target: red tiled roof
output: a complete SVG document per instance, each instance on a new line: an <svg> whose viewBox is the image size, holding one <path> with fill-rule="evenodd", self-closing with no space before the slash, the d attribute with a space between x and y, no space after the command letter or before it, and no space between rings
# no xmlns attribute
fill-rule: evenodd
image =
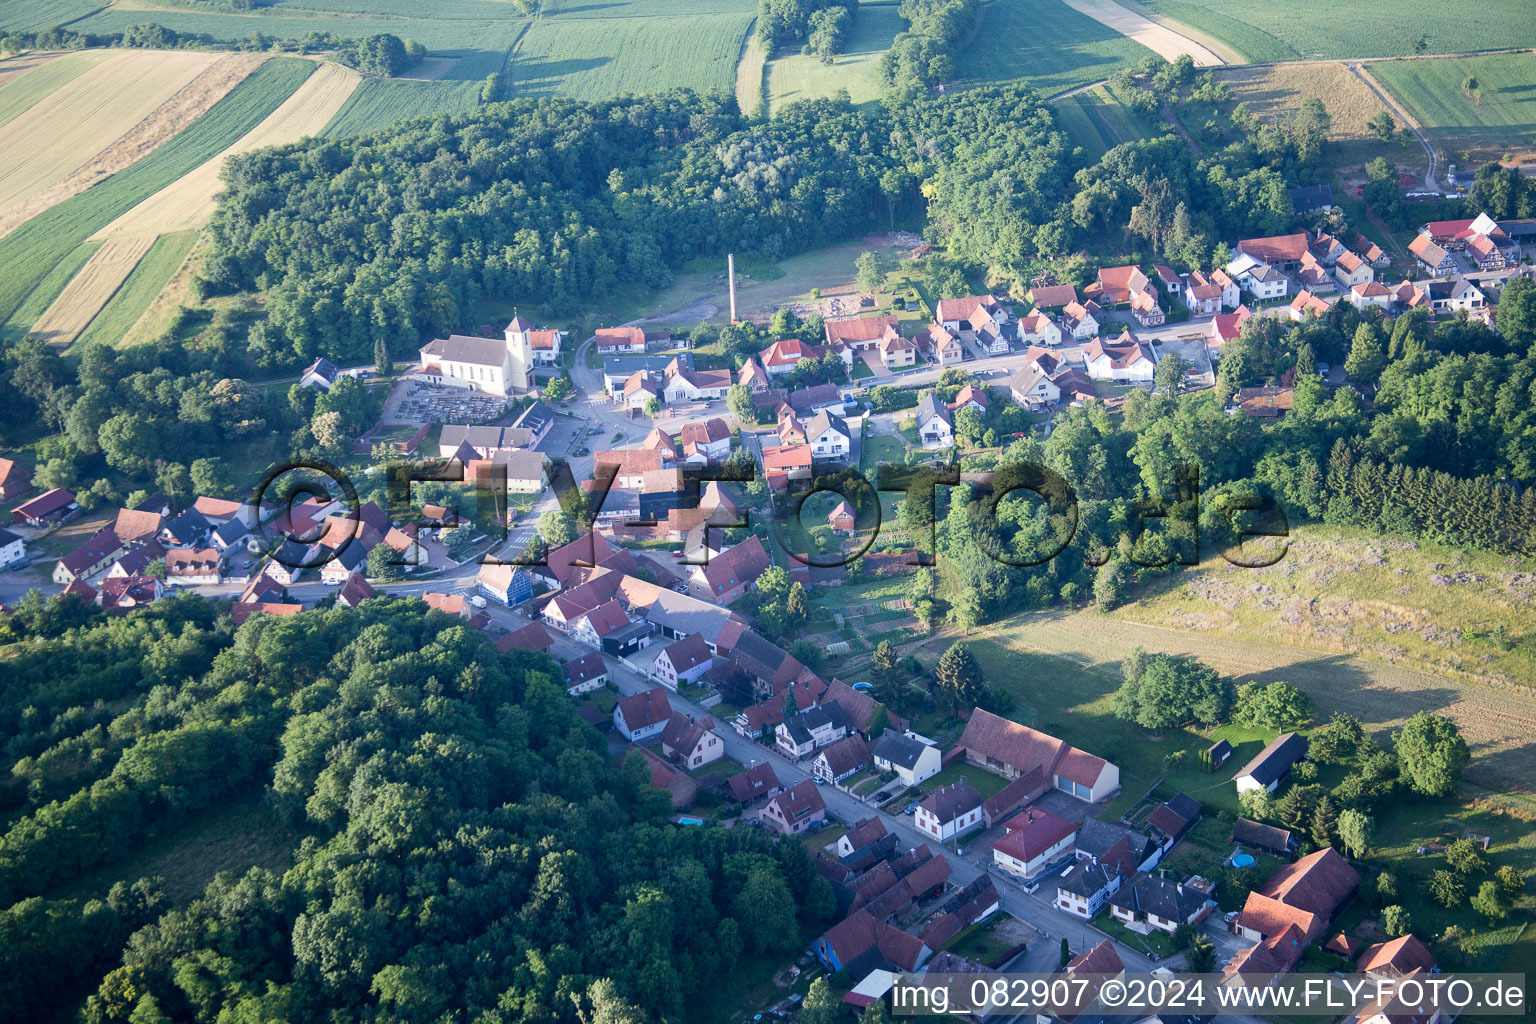
<svg viewBox="0 0 1536 1024"><path fill-rule="evenodd" d="M1304 231L1288 235L1239 240L1237 251L1268 263L1288 261L1299 261L1308 250L1308 236Z"/></svg>
<svg viewBox="0 0 1536 1024"><path fill-rule="evenodd" d="M1026 863L1034 859L1075 833L1078 826L1070 821L1040 809L1031 809L1025 811L1004 825L1007 834L991 844L993 849Z"/></svg>
<svg viewBox="0 0 1536 1024"><path fill-rule="evenodd" d="M1436 958L1418 938L1410 933L1390 941L1373 945L1367 948L1358 961L1357 970L1362 973L1387 973L1406 975L1416 970L1431 971L1436 965Z"/></svg>
<svg viewBox="0 0 1536 1024"><path fill-rule="evenodd" d="M654 687L648 690L622 698L617 702L616 711L630 733L667 720L673 715L664 688Z"/></svg>
<svg viewBox="0 0 1536 1024"><path fill-rule="evenodd" d="M554 643L553 638L541 623L534 622L519 629L495 639L494 644L501 653L507 653L514 648L535 652L547 651Z"/></svg>
<svg viewBox="0 0 1536 1024"><path fill-rule="evenodd" d="M824 326L829 342L862 343L874 341L883 337L890 333L899 333L897 319L890 315L826 321Z"/></svg>

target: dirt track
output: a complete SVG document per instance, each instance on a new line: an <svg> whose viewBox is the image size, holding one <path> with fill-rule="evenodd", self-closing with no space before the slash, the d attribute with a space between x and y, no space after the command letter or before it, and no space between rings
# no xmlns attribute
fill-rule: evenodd
<svg viewBox="0 0 1536 1024"><path fill-rule="evenodd" d="M1219 66L1227 63L1209 47L1117 4L1111 0L1064 0L1074 9L1144 46L1170 61L1187 52L1197 65L1203 67Z"/></svg>
<svg viewBox="0 0 1536 1024"><path fill-rule="evenodd" d="M1458 723L1474 754L1467 778L1489 788L1524 793L1536 793L1536 702L1520 696L1395 665L1231 635L1192 632L1135 622L1094 612L1036 614L1025 617L1010 629L986 630L1025 647L1068 658L1086 666L1111 670L1135 646L1162 653L1194 655L1237 682L1286 680L1311 694L1323 718L1335 710L1348 711L1378 733L1394 729L1415 712L1427 710L1445 713Z"/></svg>

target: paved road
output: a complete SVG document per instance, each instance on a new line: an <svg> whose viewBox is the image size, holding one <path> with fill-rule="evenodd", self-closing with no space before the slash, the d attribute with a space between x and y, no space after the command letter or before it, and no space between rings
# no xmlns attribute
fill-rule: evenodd
<svg viewBox="0 0 1536 1024"><path fill-rule="evenodd" d="M1352 74L1370 89L1389 111L1409 129L1425 150L1428 160L1424 181L1426 191L1440 192L1441 188L1436 182L1436 175L1438 159L1435 149L1428 139L1404 110L1382 89L1378 87L1373 77L1364 71L1359 63L1350 62L1346 65Z"/></svg>

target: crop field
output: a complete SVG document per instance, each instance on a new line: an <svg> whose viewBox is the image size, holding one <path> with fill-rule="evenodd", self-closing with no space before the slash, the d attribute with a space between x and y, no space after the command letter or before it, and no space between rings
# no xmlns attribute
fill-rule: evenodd
<svg viewBox="0 0 1536 1024"><path fill-rule="evenodd" d="M273 57L183 131L140 160L80 194L36 216L0 240L0 315L8 318L60 261L103 227L167 185L186 175L240 139L283 103L318 67L313 61Z"/></svg>
<svg viewBox="0 0 1536 1024"><path fill-rule="evenodd" d="M526 33L507 64L512 98L562 95L580 99L601 99L628 93L648 93L684 86L702 92L734 93L736 70L743 42L754 18L748 13L718 13L671 17L576 18L542 15Z"/></svg>
<svg viewBox="0 0 1536 1024"><path fill-rule="evenodd" d="M1126 0L1127 7L1192 26L1230 46L1252 62L1284 60L1408 55L1423 34L1429 54L1439 54L1536 45L1536 23L1527 4L1467 4L1436 0L1405 7L1396 0L1362 0L1344 9L1314 0L1280 4L1254 4L1236 0Z"/></svg>
<svg viewBox="0 0 1536 1024"><path fill-rule="evenodd" d="M1022 79L1047 96L1108 77L1127 62L1135 63L1153 52L1058 0L997 0L983 8L975 39L956 61L963 72L975 76L966 82Z"/></svg>
<svg viewBox="0 0 1536 1024"><path fill-rule="evenodd" d="M1433 60L1402 60L1373 62L1367 66L1371 75L1418 120L1421 128L1451 158L1475 161L1499 159L1504 153L1529 154L1536 149L1536 54L1522 53ZM1476 78L1480 89L1476 98L1461 90L1468 75Z"/></svg>
<svg viewBox="0 0 1536 1024"><path fill-rule="evenodd" d="M1071 7L1148 48L1167 60L1172 61L1183 55L1191 56L1196 66L1203 67L1216 66L1224 63L1223 57L1202 43L1166 24L1156 22L1114 0L1065 0Z"/></svg>
<svg viewBox="0 0 1536 1024"><path fill-rule="evenodd" d="M491 72L501 70L508 51L528 19L506 0L433 0L428 4L415 0L286 0L246 12L233 11L227 4L212 10L194 10L172 0L118 0L110 3L91 3L89 8L107 8L71 26L81 32L118 32L149 20L177 31L202 34L229 41L243 40L258 32L285 39L298 39L313 31L328 31L350 38L385 32L418 42L436 56L454 57L454 63L442 77L458 80L482 80ZM7 25L0 15L0 27Z"/></svg>
<svg viewBox="0 0 1536 1024"><path fill-rule="evenodd" d="M361 79L357 73L340 65L325 63L262 122L220 154L151 195L96 234L101 239L156 235L198 228L205 224L215 209L215 197L222 186L219 176L227 157L270 146L280 145L320 133L346 102Z"/></svg>
<svg viewBox="0 0 1536 1024"><path fill-rule="evenodd" d="M442 113L457 114L475 109L479 102L480 83L375 79L364 79L320 134L328 138L339 138L366 134L409 119Z"/></svg>
<svg viewBox="0 0 1536 1024"><path fill-rule="evenodd" d="M182 232L162 236L154 240L125 281L75 341L77 345L104 344L119 346L156 299L165 289L190 254L197 237L196 232ZM108 242L104 245L137 243L142 240L134 239L121 243Z"/></svg>
<svg viewBox="0 0 1536 1024"><path fill-rule="evenodd" d="M824 65L818 57L789 52L770 61L768 71L768 89L771 109L796 100L831 96L839 89L846 89L855 104L868 103L877 99L881 90L879 66L882 55L889 49L895 36L907 27L897 12L897 4L859 4L843 53L833 58L832 65Z"/></svg>
<svg viewBox="0 0 1536 1024"><path fill-rule="evenodd" d="M100 246L100 242L87 242L80 244L64 256L37 284L0 328L0 340L7 344L23 339L39 319Z"/></svg>
<svg viewBox="0 0 1536 1024"><path fill-rule="evenodd" d="M7 123L27 110L54 91L108 58L108 51L91 51L52 57L17 56L0 62L0 124Z"/></svg>
<svg viewBox="0 0 1536 1024"><path fill-rule="evenodd" d="M32 327L30 335L62 348L71 344L115 295L151 247L154 238L130 238L107 240L89 259Z"/></svg>
<svg viewBox="0 0 1536 1024"><path fill-rule="evenodd" d="M138 51L118 53L75 77L0 128L0 210L5 210L73 172L127 132L221 57L214 53Z"/></svg>
<svg viewBox="0 0 1536 1024"><path fill-rule="evenodd" d="M760 42L754 33L749 35L743 47L743 51L736 72L735 92L739 109L745 115L751 115L765 97L766 55Z"/></svg>
<svg viewBox="0 0 1536 1024"><path fill-rule="evenodd" d="M100 0L0 0L0 27L25 32L44 30L75 20L101 8L106 4Z"/></svg>

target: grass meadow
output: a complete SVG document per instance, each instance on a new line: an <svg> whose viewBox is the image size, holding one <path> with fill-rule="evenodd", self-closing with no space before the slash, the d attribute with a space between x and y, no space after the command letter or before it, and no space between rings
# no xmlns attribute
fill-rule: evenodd
<svg viewBox="0 0 1536 1024"><path fill-rule="evenodd" d="M1109 85L1101 84L1069 96L1060 97L1052 104L1062 128L1066 131L1074 144L1082 146L1092 159L1096 159L1115 145L1152 136L1153 131L1133 110L1121 102Z"/></svg>
<svg viewBox="0 0 1536 1024"><path fill-rule="evenodd" d="M1536 150L1536 53L1517 53L1431 60L1401 60L1373 62L1368 66L1370 74L1414 115L1433 142L1453 159L1496 160L1506 153L1529 154ZM1478 79L1478 94L1469 96L1461 87L1469 76Z"/></svg>
<svg viewBox="0 0 1536 1024"><path fill-rule="evenodd" d="M321 133L326 138L339 138L362 135L387 128L402 121L444 113L455 114L471 111L479 105L480 83L465 82L364 79Z"/></svg>
<svg viewBox="0 0 1536 1024"><path fill-rule="evenodd" d="M319 65L295 58L276 58L265 63L189 127L139 161L80 194L43 212L0 240L0 315L10 319L30 293L85 240L146 198L200 166L246 134L298 89Z"/></svg>
<svg viewBox="0 0 1536 1024"><path fill-rule="evenodd" d="M842 52L825 65L818 57L787 51L771 61L767 72L770 109L798 100L832 96L840 89L846 89L854 104L874 104L882 90L878 64L897 34L907 28L894 3L863 3L858 5L851 32Z"/></svg>
<svg viewBox="0 0 1536 1024"><path fill-rule="evenodd" d="M1250 62L1322 58L1377 57L1411 55L1422 34L1429 53L1458 53L1498 47L1528 47L1536 45L1536 21L1522 4L1489 4L1471 5L1435 0L1406 8L1395 0L1361 0L1345 8L1312 0L1280 4L1257 4L1233 0L1123 0L1128 8L1195 27L1241 53Z"/></svg>
<svg viewBox="0 0 1536 1024"><path fill-rule="evenodd" d="M1135 63L1153 52L1058 0L996 0L982 9L981 19L973 41L957 58L964 84L1020 79L1047 96L1108 77L1126 62Z"/></svg>

